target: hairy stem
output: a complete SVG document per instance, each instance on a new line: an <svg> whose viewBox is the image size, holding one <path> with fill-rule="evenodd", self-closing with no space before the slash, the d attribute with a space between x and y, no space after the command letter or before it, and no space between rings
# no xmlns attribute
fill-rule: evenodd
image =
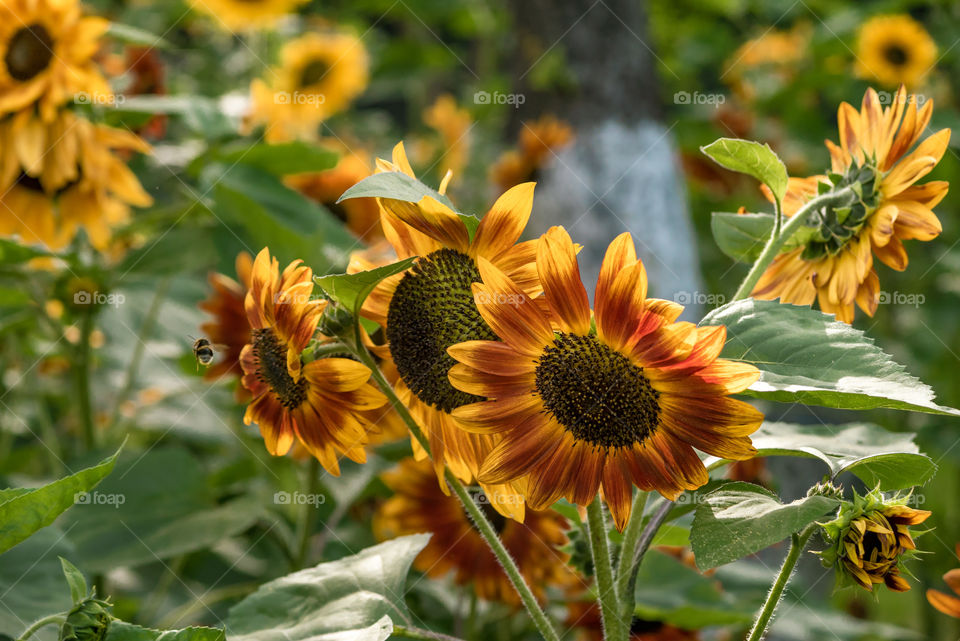
<svg viewBox="0 0 960 641"><path fill-rule="evenodd" d="M631 509L630 518L624 531L624 536L616 571L617 591L621 598L626 604L627 598L626 592L629 575L632 564L633 555L643 530L643 513L650 493L641 490L635 495Z"/></svg>
<svg viewBox="0 0 960 641"><path fill-rule="evenodd" d="M51 624L61 624L66 618L66 613L61 612L61 613L52 614L42 618L31 624L17 640L18 641L24 641L33 635L36 631L45 626Z"/></svg>
<svg viewBox="0 0 960 641"><path fill-rule="evenodd" d="M764 635L776 609L780 602L784 591L790 579L794 569L807 543L818 526L815 524L811 524L801 532L793 534L791 538L791 546L775 581L764 603L748 636L746 641L760 641Z"/></svg>
<svg viewBox="0 0 960 641"><path fill-rule="evenodd" d="M621 615L621 605L614 579L607 536L607 531L599 495L587 507L588 531L597 584L598 598L606 641L627 641L628 622Z"/></svg>
<svg viewBox="0 0 960 641"><path fill-rule="evenodd" d="M663 504L651 517L644 527L639 539L634 547L627 566L623 568L626 572L618 579L624 581L622 593L624 617L632 618L635 604L634 596L638 573L642 561L654 538L674 505L672 501L664 500Z"/></svg>

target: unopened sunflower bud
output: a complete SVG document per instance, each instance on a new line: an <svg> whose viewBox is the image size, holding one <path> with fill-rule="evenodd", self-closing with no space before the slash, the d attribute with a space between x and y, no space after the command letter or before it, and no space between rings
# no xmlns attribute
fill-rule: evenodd
<svg viewBox="0 0 960 641"><path fill-rule="evenodd" d="M78 603L69 611L60 631L59 641L101 641L106 638L110 622L112 618L107 608L111 607L110 603L104 600L96 599L94 594Z"/></svg>
<svg viewBox="0 0 960 641"><path fill-rule="evenodd" d="M807 497L816 496L825 496L825 497L841 499L843 494L843 489L842 485L834 485L829 479L825 479L809 489L807 493Z"/></svg>
<svg viewBox="0 0 960 641"><path fill-rule="evenodd" d="M341 336L352 331L354 319L350 311L338 304L328 304L325 309L319 323L319 330L323 335L332 337Z"/></svg>
<svg viewBox="0 0 960 641"><path fill-rule="evenodd" d="M836 519L823 525L823 530L830 547L819 553L825 566L834 567L840 577L847 578L865 589L872 591L873 585L882 583L892 590L900 592L908 591L911 587L902 576L903 562L913 556L916 547L909 527L924 522L932 512L907 507L909 496L897 495L887 498L877 489L862 497L855 494L854 501L844 503Z"/></svg>

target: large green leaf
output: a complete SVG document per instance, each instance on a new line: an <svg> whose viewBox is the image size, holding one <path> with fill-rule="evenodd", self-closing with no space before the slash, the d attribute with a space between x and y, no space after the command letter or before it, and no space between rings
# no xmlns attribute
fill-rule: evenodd
<svg viewBox="0 0 960 641"><path fill-rule="evenodd" d="M753 263L759 256L771 235L775 219L771 213L747 213L713 212L711 219L711 227L714 238L721 250L728 256L739 262ZM781 251L788 251L805 244L816 230L809 227L802 227L787 240Z"/></svg>
<svg viewBox="0 0 960 641"><path fill-rule="evenodd" d="M302 141L294 141L275 144L261 143L229 151L220 157L229 164L238 163L256 167L273 175L278 176L307 172L319 172L336 166L338 156L336 152L317 145Z"/></svg>
<svg viewBox="0 0 960 641"><path fill-rule="evenodd" d="M404 599L406 579L412 561L429 540L429 535L419 534L394 539L364 550L355 555L300 571L262 585L257 591L230 609L227 622L230 641L382 641L390 635L394 619L409 624L409 616Z"/></svg>
<svg viewBox="0 0 960 641"><path fill-rule="evenodd" d="M350 274L333 274L314 278L316 283L330 296L345 308L356 314L367 297L382 280L404 271L413 265L417 257L412 257L371 270Z"/></svg>
<svg viewBox="0 0 960 641"><path fill-rule="evenodd" d="M731 482L702 497L696 510L690 536L692 546L698 567L704 570L728 563L759 551L788 537L837 508L839 500L822 496L806 497L784 505L776 495L756 485L740 482Z"/></svg>
<svg viewBox="0 0 960 641"><path fill-rule="evenodd" d="M862 332L823 313L809 308L761 300L747 299L729 303L711 312L701 321L701 325L726 325L727 340L722 357L752 363L761 371L761 378L744 393L771 400L846 409L891 408L938 414L960 415L960 411L935 404L932 389L911 375Z"/></svg>
<svg viewBox="0 0 960 641"><path fill-rule="evenodd" d="M177 630L158 630L145 628L121 621L115 621L110 624L105 641L224 641L225 637L224 631L216 628L202 627L193 627Z"/></svg>
<svg viewBox="0 0 960 641"><path fill-rule="evenodd" d="M340 197L339 201L362 197L379 197L411 202L419 202L424 196L429 196L456 211L448 197L429 187L418 180L400 172L382 172L370 176L359 182L350 188Z"/></svg>
<svg viewBox="0 0 960 641"><path fill-rule="evenodd" d="M44 486L25 492L19 491L5 495L7 500L0 504L0 553L4 552L27 538L36 531L51 524L58 516L77 502L78 498L92 489L113 470L118 452L96 465Z"/></svg>
<svg viewBox="0 0 960 641"><path fill-rule="evenodd" d="M250 527L266 510L265 500L242 496L220 504L209 488L201 462L183 449L158 447L143 455L131 456L118 463L116 473L97 490L105 499L80 506L64 517L64 527L70 527L71 536L77 547L78 564L89 572L101 572L124 566L135 566L209 547Z"/></svg>
<svg viewBox="0 0 960 641"><path fill-rule="evenodd" d="M752 176L769 187L778 200L782 201L787 189L788 177L786 167L777 155L770 149L768 145L741 139L721 138L706 146L701 147L701 151L716 162L727 169Z"/></svg>
<svg viewBox="0 0 960 641"><path fill-rule="evenodd" d="M858 423L838 425L802 425L786 423L766 423L751 437L760 456L788 455L818 458L828 466L830 474L835 477L844 472L852 472L871 488L879 484L885 490L894 490L925 484L936 472L937 466L929 457L921 453L911 433L894 433L874 424Z"/></svg>

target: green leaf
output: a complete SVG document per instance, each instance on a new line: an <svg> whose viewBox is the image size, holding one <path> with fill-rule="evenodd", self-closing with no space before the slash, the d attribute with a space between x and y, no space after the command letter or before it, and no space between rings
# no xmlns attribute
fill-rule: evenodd
<svg viewBox="0 0 960 641"><path fill-rule="evenodd" d="M778 156L772 151L768 145L741 139L721 138L706 146L701 147L701 151L716 162L727 169L752 176L768 186L776 198L782 201L787 189L788 177L786 167Z"/></svg>
<svg viewBox="0 0 960 641"><path fill-rule="evenodd" d="M206 229L192 227L175 227L148 241L142 246L128 252L114 272L123 276L133 273L148 274L157 276L198 270L203 267L211 267L215 256L210 250L212 232Z"/></svg>
<svg viewBox="0 0 960 641"><path fill-rule="evenodd" d="M70 588L70 593L74 604L78 603L88 596L88 589L85 578L78 568L63 557L59 557L62 567L64 575Z"/></svg>
<svg viewBox="0 0 960 641"><path fill-rule="evenodd" d="M419 534L397 538L366 549L355 555L300 571L262 585L257 591L230 609L227 621L231 641L352 641L383 640L390 636L393 620L408 622L409 616L404 599L406 579L412 561L429 540L429 535Z"/></svg>
<svg viewBox="0 0 960 641"><path fill-rule="evenodd" d="M95 466L84 469L74 474L39 488L19 494L0 505L0 553L4 552L26 539L37 530L51 524L59 515L77 502L79 496L90 491L113 470L118 451Z"/></svg>
<svg viewBox="0 0 960 641"><path fill-rule="evenodd" d="M742 214L726 212L713 212L711 219L711 227L714 238L719 248L729 257L739 262L752 263L758 258L763 248L770 237L774 222L774 215L762 213L746 213Z"/></svg>
<svg viewBox="0 0 960 641"><path fill-rule="evenodd" d="M400 172L384 172L371 175L348 189L340 198L338 202L348 199L363 197L379 197L417 203L425 196L430 196L455 211L457 211L448 197L427 186L418 180Z"/></svg>
<svg viewBox="0 0 960 641"><path fill-rule="evenodd" d="M229 164L238 163L255 167L276 176L283 176L297 173L322 171L335 167L338 159L338 153L317 145L301 141L274 144L261 143L228 152L221 156L221 160Z"/></svg>
<svg viewBox="0 0 960 641"><path fill-rule="evenodd" d="M177 117L194 133L200 135L209 140L236 134L238 124L224 113L216 99L194 95L141 95L124 98L122 102L118 101L116 108L108 111L106 115L110 124L122 124L125 118L161 114Z"/></svg>
<svg viewBox="0 0 960 641"><path fill-rule="evenodd" d="M170 47L169 43L159 36L141 28L126 24L111 22L106 35L122 43L144 46L157 49L166 49Z"/></svg>
<svg viewBox="0 0 960 641"><path fill-rule="evenodd" d="M896 490L924 484L936 474L937 466L929 457L921 453L911 433L895 433L873 424L856 423L839 425L803 425L784 423L765 423L751 436L759 456L771 456L786 455L818 458L827 465L831 475L835 477L844 472L852 472L869 487L880 485L883 490Z"/></svg>
<svg viewBox="0 0 960 641"><path fill-rule="evenodd" d="M704 496L696 510L690 536L697 565L701 570L710 569L736 560L759 551L788 537L837 508L839 500L822 496L806 497L784 505L777 496L758 486L741 482L731 482Z"/></svg>
<svg viewBox="0 0 960 641"><path fill-rule="evenodd" d="M143 455L131 456L118 463L116 472L97 491L104 499L79 506L64 517L64 526L69 525L72 539L77 547L76 560L89 572L105 572L117 567L141 565L206 548L247 529L267 511L268 501L245 495L220 503L208 485L201 462L183 448L157 447Z"/></svg>
<svg viewBox="0 0 960 641"><path fill-rule="evenodd" d="M721 588L715 579L706 577L677 559L656 550L649 550L645 556L638 573L635 595L635 615L644 619L661 621L686 629L696 629L713 625L748 624L754 615L754 604L740 602Z"/></svg>
<svg viewBox="0 0 960 641"><path fill-rule="evenodd" d="M23 263L37 257L49 256L55 255L39 247L26 246L14 241L6 239L0 239L0 265L13 265Z"/></svg>
<svg viewBox="0 0 960 641"><path fill-rule="evenodd" d="M351 274L337 274L315 277L316 283L332 298L345 308L357 315L364 301L380 282L389 277L400 273L411 267L417 258L411 257L406 259L370 270Z"/></svg>
<svg viewBox="0 0 960 641"><path fill-rule="evenodd" d="M823 313L809 308L762 300L748 299L729 303L711 312L701 321L701 325L726 325L727 341L721 357L751 363L761 371L761 378L743 393L760 398L778 401L845 409L891 408L937 414L960 415L958 410L937 405L931 388L912 376L862 332Z"/></svg>
<svg viewBox="0 0 960 641"><path fill-rule="evenodd" d="M64 533L54 525L41 530L22 543L0 555L0 631L16 636L26 628L29 623L49 614L69 610L72 606L69 592L64 585L63 572L58 556L72 556L74 551ZM29 641L57 641L57 626L48 626L39 630Z"/></svg>
<svg viewBox="0 0 960 641"><path fill-rule="evenodd" d="M105 641L225 641L225 635L223 630L215 628L203 627L193 627L177 630L158 630L145 628L121 621L112 621L109 627Z"/></svg>

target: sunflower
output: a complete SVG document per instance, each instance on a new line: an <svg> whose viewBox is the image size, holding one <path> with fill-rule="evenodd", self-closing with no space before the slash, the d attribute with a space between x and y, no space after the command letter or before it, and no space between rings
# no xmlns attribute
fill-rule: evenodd
<svg viewBox="0 0 960 641"><path fill-rule="evenodd" d="M109 22L102 18L82 16L80 3L74 0L5 0L0 5L0 115L24 109L36 102L42 120L49 121L55 117L59 106L82 95L91 96L106 100L112 97L111 90L92 59L99 47L99 40L109 26Z"/></svg>
<svg viewBox="0 0 960 641"><path fill-rule="evenodd" d="M937 56L937 46L922 25L907 15L878 15L864 23L859 31L856 68L858 75L888 87L903 85L911 88L920 84L935 64Z"/></svg>
<svg viewBox="0 0 960 641"><path fill-rule="evenodd" d="M250 342L242 348L240 360L243 371L242 384L251 392L252 398L244 416L245 424L257 423L268 451L275 456L285 455L296 440L318 459L329 473L339 475L338 455L342 454L357 462L364 462L368 431L373 426L367 414L386 405L386 398L369 383L370 371L360 363L347 358L329 357L303 362L302 354L314 335L327 301L313 299L312 270L295 260L280 274L278 262L265 247L255 259L251 273L250 288L245 297L245 307L251 330Z"/></svg>
<svg viewBox="0 0 960 641"><path fill-rule="evenodd" d="M931 116L933 105L929 100L919 110L916 96L908 96L902 86L890 106L882 110L876 91L871 89L866 92L859 112L847 103L840 104L839 115L840 145L827 141L836 187L859 183L862 195L849 212L822 211L817 233L803 246L780 254L762 276L752 293L753 297L809 306L817 299L822 310L849 324L854 320L855 304L872 317L879 302L879 278L873 267L874 256L891 268L902 272L909 262L902 241L908 239L931 240L941 232L941 224L932 210L946 195L949 185L944 180L915 184L936 166L946 150L951 131L943 129L919 142ZM785 215L790 216L817 193L818 183L829 181L824 175L806 178L791 178L783 207Z"/></svg>
<svg viewBox="0 0 960 641"><path fill-rule="evenodd" d="M398 370L396 392L424 429L441 483L445 464L460 480L471 483L479 470L480 463L498 439L494 436L469 434L457 428L449 413L457 407L480 399L452 388L446 373L454 362L446 352L448 346L467 340L496 338L480 316L469 287L480 278L477 260L489 260L513 277L531 296L541 292L534 265L534 241L517 243L532 210L534 184L526 183L503 193L479 224L472 239L462 218L440 202L428 196L416 203L379 198L383 230L398 259L419 256L412 268L382 281L366 300L361 313L384 327L386 344L377 352ZM378 171L399 171L414 176L401 143L394 148L393 162L378 160ZM511 516L522 520L523 503L506 502L495 507L509 511ZM413 447L418 459L427 456L414 438Z"/></svg>
<svg viewBox="0 0 960 641"><path fill-rule="evenodd" d="M337 149L340 153L336 166L328 170L292 175L285 179L286 184L321 204L343 222L352 233L368 244L383 239L383 233L379 218L379 208L374 198L359 198L349 199L338 203L340 196L348 189L371 174L372 170L364 155L353 152L338 144Z"/></svg>
<svg viewBox="0 0 960 641"><path fill-rule="evenodd" d="M536 180L541 169L548 164L551 158L557 151L569 145L573 139L573 131L568 123L548 114L531 123L525 123L519 137L517 149L510 150L501 155L491 170L492 179L500 189L505 190L519 183Z"/></svg>
<svg viewBox="0 0 960 641"><path fill-rule="evenodd" d="M547 304L529 298L520 285L483 257L478 261L482 283L472 285L482 316L498 339L466 341L447 350L457 362L448 375L454 388L467 395L485 400L455 408L452 415L465 430L503 438L483 463L478 478L484 483L503 483L526 477L525 497L531 509L543 509L562 497L582 506L592 501L600 488L620 531L629 519L633 483L644 490L656 490L672 501L684 490L696 489L708 481L707 471L693 448L727 459L743 460L756 454L748 436L760 426L764 416L749 404L727 396L742 391L759 378L759 371L751 365L717 358L727 335L723 326L703 327L675 321L684 308L670 300L646 299L647 279L629 232L618 236L607 249L596 288L596 330L592 329L590 304L579 273L574 244L563 227L552 227L537 243L536 263Z"/></svg>
<svg viewBox="0 0 960 641"><path fill-rule="evenodd" d="M955 618L960 618L960 600L956 597L937 590L928 589L926 595L928 602L939 611ZM960 568L949 571L943 575L943 580L951 589L955 594L960 595ZM956 544L956 555L960 558L960 544Z"/></svg>
<svg viewBox="0 0 960 641"><path fill-rule="evenodd" d="M251 329L244 306L245 297L250 285L253 260L248 253L242 252L237 255L235 263L238 281L219 273L211 273L208 278L212 291L209 297L199 304L200 308L213 316L213 319L201 325L201 330L212 343L222 346L222 357L204 372L204 380L214 381L226 376L242 376L243 371L239 359L244 346L250 341ZM238 386L235 392L238 401L249 400L249 391L242 386Z"/></svg>
<svg viewBox="0 0 960 641"><path fill-rule="evenodd" d="M281 18L293 12L308 0L192 0L193 8L211 16L218 26L233 32L262 30L271 26Z"/></svg>
<svg viewBox="0 0 960 641"><path fill-rule="evenodd" d="M45 122L31 110L24 110L0 122L0 236L19 235L26 241L42 243L55 250L64 247L80 228L84 228L93 246L99 250L108 249L112 227L128 219L130 205L144 207L152 204L152 199L143 189L135 175L114 152L149 152L150 148L142 139L127 131L93 123L67 110L60 110L51 121Z"/></svg>
<svg viewBox="0 0 960 641"><path fill-rule="evenodd" d="M756 99L758 95L769 96L788 84L794 76L799 65L808 54L812 30L808 23L800 23L789 30L768 29L760 36L743 43L731 56L725 64L725 70L721 77L742 100L749 101Z"/></svg>
<svg viewBox="0 0 960 641"><path fill-rule="evenodd" d="M468 111L458 107L454 97L448 94L442 94L423 113L423 119L425 123L439 133L443 143L442 164L446 169L454 174L460 173L466 165L471 142L470 133L472 126L472 120Z"/></svg>
<svg viewBox="0 0 960 641"><path fill-rule="evenodd" d="M351 34L340 32L310 33L287 43L282 49L280 66L272 70L270 83L257 79L251 85L252 103L251 124L266 123L266 140L273 142L300 138L305 139L315 138L318 124L343 109L366 88L368 81L368 57L362 42Z"/></svg>
<svg viewBox="0 0 960 641"><path fill-rule="evenodd" d="M482 537L465 513L458 500L441 492L429 463L408 458L401 461L396 468L383 474L381 478L394 494L378 508L374 521L374 532L382 540L413 533L427 532L432 534L430 541L414 562L415 568L435 579L452 572L457 585L472 583L479 597L489 601L499 601L518 608L521 602L507 576ZM490 508L491 501L482 490L476 489L471 493L497 531L503 543L537 598L543 601L547 586L566 587L578 581L566 564L566 556L558 549L567 542L565 532L568 526L566 519L552 511L527 511L523 524L507 518Z"/></svg>

